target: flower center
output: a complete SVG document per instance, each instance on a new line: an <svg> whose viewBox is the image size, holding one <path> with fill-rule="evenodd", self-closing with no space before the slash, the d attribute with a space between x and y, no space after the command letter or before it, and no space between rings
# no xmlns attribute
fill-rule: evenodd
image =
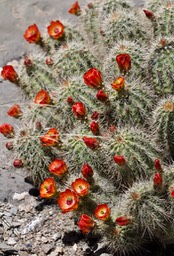
<svg viewBox="0 0 174 256"><path fill-rule="evenodd" d="M71 205L73 201L73 199L69 197L66 202L68 204L66 205Z"/></svg>
<svg viewBox="0 0 174 256"><path fill-rule="evenodd" d="M55 28L54 31L57 35L60 31L59 28Z"/></svg>

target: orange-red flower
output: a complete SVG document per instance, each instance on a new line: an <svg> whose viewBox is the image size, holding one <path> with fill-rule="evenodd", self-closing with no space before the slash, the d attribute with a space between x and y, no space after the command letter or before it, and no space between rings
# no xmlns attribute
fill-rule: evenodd
<svg viewBox="0 0 174 256"><path fill-rule="evenodd" d="M10 138L14 137L14 130L13 126L12 126L9 124L5 123L1 125L0 128L0 133L2 133L5 137Z"/></svg>
<svg viewBox="0 0 174 256"><path fill-rule="evenodd" d="M153 180L154 181L154 185L157 186L163 185L162 184L163 180L161 174L158 172L156 172Z"/></svg>
<svg viewBox="0 0 174 256"><path fill-rule="evenodd" d="M43 146L54 146L58 144L59 140L59 134L57 129L55 128L50 128L46 134L40 137L40 139L42 143Z"/></svg>
<svg viewBox="0 0 174 256"><path fill-rule="evenodd" d="M30 25L27 29L24 34L24 38L30 43L38 43L41 37L41 36L40 32L36 24L32 24L34 25Z"/></svg>
<svg viewBox="0 0 174 256"><path fill-rule="evenodd" d="M120 54L116 56L116 61L118 65L121 72L123 71L126 72L130 70L131 66L131 58L129 54L125 53L124 54Z"/></svg>
<svg viewBox="0 0 174 256"><path fill-rule="evenodd" d="M75 192L78 196L84 196L88 194L89 192L90 185L89 185L87 181L81 178L76 179L72 184L72 187Z"/></svg>
<svg viewBox="0 0 174 256"><path fill-rule="evenodd" d="M122 90L120 89L124 88L124 78L120 76L121 77L119 77L111 84L112 88L116 90L117 91Z"/></svg>
<svg viewBox="0 0 174 256"><path fill-rule="evenodd" d="M81 102L77 102L73 104L72 109L72 110L74 114L77 118L83 118L86 114L86 109L83 103Z"/></svg>
<svg viewBox="0 0 174 256"><path fill-rule="evenodd" d="M78 3L78 1L76 1L68 11L70 14L77 15L77 16L80 15L80 7Z"/></svg>
<svg viewBox="0 0 174 256"><path fill-rule="evenodd" d="M100 134L99 133L99 126L97 122L93 121L90 125L90 129L94 135Z"/></svg>
<svg viewBox="0 0 174 256"><path fill-rule="evenodd" d="M77 223L79 227L82 232L82 233L86 234L93 230L95 226L95 223L93 219L89 216L85 214L83 214L83 216L82 214L78 223Z"/></svg>
<svg viewBox="0 0 174 256"><path fill-rule="evenodd" d="M121 166L125 165L126 161L124 157L124 156L115 155L114 158L115 163L116 163Z"/></svg>
<svg viewBox="0 0 174 256"><path fill-rule="evenodd" d="M17 118L21 116L22 114L22 112L20 106L18 104L14 104L8 111L7 114L10 116Z"/></svg>
<svg viewBox="0 0 174 256"><path fill-rule="evenodd" d="M96 97L99 101L104 102L108 99L108 95L102 90L99 90L96 95Z"/></svg>
<svg viewBox="0 0 174 256"><path fill-rule="evenodd" d="M98 205L94 211L94 213L95 217L99 219L99 220L103 220L103 221L107 220L110 216L110 209L107 204L101 204L99 205Z"/></svg>
<svg viewBox="0 0 174 256"><path fill-rule="evenodd" d="M79 200L77 196L74 191L69 190L71 189L66 189L65 191L60 193L60 197L58 198L58 202L59 206L62 211L62 213L64 213L72 211L77 209L78 207L78 202Z"/></svg>
<svg viewBox="0 0 174 256"><path fill-rule="evenodd" d="M11 82L16 83L18 79L18 75L12 65L5 65L2 70L1 72L1 76L6 80L9 80Z"/></svg>
<svg viewBox="0 0 174 256"><path fill-rule="evenodd" d="M91 166L87 163L86 162L83 166L81 171L83 176L87 179L92 177L93 175L93 170Z"/></svg>
<svg viewBox="0 0 174 256"><path fill-rule="evenodd" d="M89 69L86 73L85 73L83 77L84 79L84 83L90 87L95 88L101 87L100 86L102 83L102 77L101 73L98 69L94 68Z"/></svg>
<svg viewBox="0 0 174 256"><path fill-rule="evenodd" d="M67 170L67 168L66 164L63 160L57 159L55 159L49 166L49 171L57 176L62 177L60 176L64 175Z"/></svg>
<svg viewBox="0 0 174 256"><path fill-rule="evenodd" d="M51 103L51 99L48 92L42 89L42 90L39 91L36 95L34 101L34 103L39 104L49 104Z"/></svg>
<svg viewBox="0 0 174 256"><path fill-rule="evenodd" d="M40 189L40 196L43 198L50 198L54 197L57 193L56 184L54 178L50 177L50 178L45 179L43 183L41 184Z"/></svg>
<svg viewBox="0 0 174 256"><path fill-rule="evenodd" d="M96 150L94 149L98 148L99 144L99 142L96 138L88 137L83 137L83 140L87 147L88 147L93 150Z"/></svg>
<svg viewBox="0 0 174 256"><path fill-rule="evenodd" d="M128 226L126 225L130 224L130 219L125 216L120 216L122 217L118 217L115 221L117 225L122 226Z"/></svg>
<svg viewBox="0 0 174 256"><path fill-rule="evenodd" d="M47 27L48 33L50 36L51 37L56 40L62 37L64 33L64 25L58 20L54 21L51 21L50 25Z"/></svg>

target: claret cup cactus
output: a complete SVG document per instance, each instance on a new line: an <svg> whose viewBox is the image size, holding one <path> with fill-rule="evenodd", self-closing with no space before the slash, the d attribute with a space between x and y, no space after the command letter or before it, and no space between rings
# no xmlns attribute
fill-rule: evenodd
<svg viewBox="0 0 174 256"><path fill-rule="evenodd" d="M28 104L24 109L16 102L9 110L7 114L21 121L21 128L17 129L7 123L0 125L0 131L7 139L6 148L14 151L14 160L13 165L18 168L25 168L34 184L40 187L40 197L45 198L54 198L59 207L58 214L72 212L78 219L77 224L82 233L100 233L104 243L114 255L140 255L152 241L159 241L161 248L174 242L174 224L173 220L174 206L174 168L172 164L174 157L174 54L173 32L174 22L174 1L149 1L148 5L143 8L136 8L131 1L113 0L94 0L82 9L76 1L69 9L69 13L77 16L77 23L76 28L62 20L53 20L47 26L47 34L42 33L36 24L31 24L24 33L24 37L28 43L33 44L34 51L25 55L20 61L18 71L10 65L4 65L1 73L2 77L16 85L23 90L28 97Z"/></svg>

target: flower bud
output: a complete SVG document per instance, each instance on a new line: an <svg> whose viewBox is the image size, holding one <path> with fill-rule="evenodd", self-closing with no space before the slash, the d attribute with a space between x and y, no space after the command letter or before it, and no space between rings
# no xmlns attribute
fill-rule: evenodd
<svg viewBox="0 0 174 256"><path fill-rule="evenodd" d="M99 146L99 142L96 138L88 137L83 137L83 140L87 147L88 147L92 150L94 150L98 148Z"/></svg>
<svg viewBox="0 0 174 256"><path fill-rule="evenodd" d="M19 168L23 167L23 163L21 159L15 159L13 163L14 167Z"/></svg>
<svg viewBox="0 0 174 256"><path fill-rule="evenodd" d="M126 164L126 160L125 160L124 156L116 155L114 157L115 164L116 163L121 166L125 165Z"/></svg>
<svg viewBox="0 0 174 256"><path fill-rule="evenodd" d="M130 219L125 216L120 216L122 217L118 217L115 221L117 225L122 226L128 226L126 225L130 224Z"/></svg>
<svg viewBox="0 0 174 256"><path fill-rule="evenodd" d="M116 90L116 91L120 91L123 87L124 89L124 78L120 76L121 77L119 77L111 84L112 88Z"/></svg>
<svg viewBox="0 0 174 256"><path fill-rule="evenodd" d="M77 102L73 104L72 109L72 110L74 114L77 118L83 118L86 114L86 110L84 104L81 102Z"/></svg>
<svg viewBox="0 0 174 256"><path fill-rule="evenodd" d="M102 90L99 90L96 95L96 97L99 101L104 102L108 99L108 95Z"/></svg>
<svg viewBox="0 0 174 256"><path fill-rule="evenodd" d="M2 70L1 72L1 76L6 80L8 80L13 83L17 83L18 81L18 75L12 65L5 65Z"/></svg>
<svg viewBox="0 0 174 256"><path fill-rule="evenodd" d="M8 150L12 150L13 148L13 143L11 142L7 142L5 145Z"/></svg>
<svg viewBox="0 0 174 256"><path fill-rule="evenodd" d="M76 1L68 11L69 13L74 15L79 16L81 12L80 7L78 3L78 1Z"/></svg>
<svg viewBox="0 0 174 256"><path fill-rule="evenodd" d="M51 58L47 57L45 61L46 65L51 66L54 64L53 60Z"/></svg>
<svg viewBox="0 0 174 256"><path fill-rule="evenodd" d="M154 166L157 171L161 171L162 169L161 164L159 159L155 159L154 164Z"/></svg>
<svg viewBox="0 0 174 256"><path fill-rule="evenodd" d="M5 123L1 125L0 128L0 133L2 133L5 137L9 138L13 138L14 136L14 130L13 126L12 126L9 124Z"/></svg>
<svg viewBox="0 0 174 256"><path fill-rule="evenodd" d="M34 101L34 103L39 104L43 104L41 105L45 104L47 105L48 103L48 106L51 102L51 99L49 93L46 91L42 89L42 90L39 91L36 95Z"/></svg>
<svg viewBox="0 0 174 256"><path fill-rule="evenodd" d="M14 104L8 111L7 114L12 117L17 118L19 118L22 114L22 112L20 106L18 104Z"/></svg>
<svg viewBox="0 0 174 256"><path fill-rule="evenodd" d="M93 88L97 88L101 86L102 82L102 77L101 73L98 69L94 68L89 69L86 73L85 73L83 77L84 79L84 83L90 87Z"/></svg>
<svg viewBox="0 0 174 256"><path fill-rule="evenodd" d="M97 120L99 116L99 113L96 111L95 110L91 116L92 121L93 120Z"/></svg>
<svg viewBox="0 0 174 256"><path fill-rule="evenodd" d="M100 134L99 133L99 126L97 122L93 121L90 125L90 129L94 135Z"/></svg>
<svg viewBox="0 0 174 256"><path fill-rule="evenodd" d="M85 214L83 214L83 216L82 214L78 223L77 223L79 227L83 234L86 234L93 230L95 226L95 223L93 219L89 216Z"/></svg>
<svg viewBox="0 0 174 256"><path fill-rule="evenodd" d="M93 171L92 167L88 165L88 163L87 163L85 164L84 164L81 171L83 176L84 176L84 178L88 179L92 177L93 175Z"/></svg>
<svg viewBox="0 0 174 256"><path fill-rule="evenodd" d="M156 172L153 180L154 181L154 185L157 186L161 186L163 181L161 174L158 172Z"/></svg>
<svg viewBox="0 0 174 256"><path fill-rule="evenodd" d="M155 17L153 12L147 10L143 10L146 16L149 20L153 20Z"/></svg>
<svg viewBox="0 0 174 256"><path fill-rule="evenodd" d="M130 70L131 66L131 58L129 54L123 53L125 54L120 54L116 56L116 61L119 67L121 73L122 72L128 72Z"/></svg>

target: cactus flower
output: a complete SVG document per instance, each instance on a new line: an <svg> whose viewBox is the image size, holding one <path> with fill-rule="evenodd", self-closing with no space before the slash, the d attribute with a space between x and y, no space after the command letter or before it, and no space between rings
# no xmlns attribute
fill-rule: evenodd
<svg viewBox="0 0 174 256"><path fill-rule="evenodd" d="M100 134L99 133L99 126L97 122L93 121L90 125L90 129L94 135Z"/></svg>
<svg viewBox="0 0 174 256"><path fill-rule="evenodd" d="M13 138L14 136L14 130L13 126L12 126L9 124L5 123L1 125L0 128L0 133L2 133L5 137L9 138Z"/></svg>
<svg viewBox="0 0 174 256"><path fill-rule="evenodd" d="M13 117L16 118L20 117L22 114L22 112L20 106L18 104L14 104L8 111L7 113L8 115Z"/></svg>
<svg viewBox="0 0 174 256"><path fill-rule="evenodd" d="M77 102L73 104L72 109L72 110L74 114L77 118L83 118L86 114L86 109L83 103L81 102Z"/></svg>
<svg viewBox="0 0 174 256"><path fill-rule="evenodd" d="M43 183L40 186L40 196L43 198L51 198L55 196L57 194L56 183L54 179L55 178L50 177L50 178L45 179Z"/></svg>
<svg viewBox="0 0 174 256"><path fill-rule="evenodd" d="M21 159L16 159L13 161L13 165L15 168L19 168L23 167L23 163Z"/></svg>
<svg viewBox="0 0 174 256"><path fill-rule="evenodd" d="M114 158L115 163L121 166L125 165L126 163L126 161L124 157L125 156L115 155Z"/></svg>
<svg viewBox="0 0 174 256"><path fill-rule="evenodd" d="M84 79L84 83L90 87L93 88L97 88L101 86L102 82L102 77L101 73L98 69L94 68L89 69L86 73L85 73L83 77Z"/></svg>
<svg viewBox="0 0 174 256"><path fill-rule="evenodd" d="M66 189L65 191L60 193L60 195L58 199L58 203L60 208L62 211L62 213L64 213L72 211L77 209L78 207L78 202L79 200L77 196L74 191L69 190L71 189Z"/></svg>
<svg viewBox="0 0 174 256"><path fill-rule="evenodd" d="M43 146L56 146L58 143L60 138L59 135L58 130L55 128L50 128L46 134L40 137L40 140Z"/></svg>
<svg viewBox="0 0 174 256"><path fill-rule="evenodd" d="M154 181L154 185L157 186L163 185L162 184L163 180L161 174L158 172L156 172L153 180Z"/></svg>
<svg viewBox="0 0 174 256"><path fill-rule="evenodd" d="M123 216L116 218L116 220L115 221L117 225L122 226L128 226L126 225L130 224L130 219L125 216Z"/></svg>
<svg viewBox="0 0 174 256"><path fill-rule="evenodd" d="M39 104L44 104L42 105L46 104L46 105L51 103L51 99L49 93L46 91L42 89L42 90L39 91L36 95L34 99L34 103Z"/></svg>
<svg viewBox="0 0 174 256"><path fill-rule="evenodd" d="M113 89L117 90L115 91L120 91L123 87L124 89L124 78L120 76L121 77L119 77L116 79L115 80L111 85Z"/></svg>
<svg viewBox="0 0 174 256"><path fill-rule="evenodd" d="M122 72L128 72L130 70L131 66L131 58L129 54L125 53L121 54L120 54L116 56L116 61L119 67L121 73Z"/></svg>
<svg viewBox="0 0 174 256"><path fill-rule="evenodd" d="M88 147L92 150L94 150L98 148L99 146L99 142L96 138L88 137L83 137L83 140L87 147Z"/></svg>
<svg viewBox="0 0 174 256"><path fill-rule="evenodd" d="M85 179L79 178L77 179L72 183L72 187L75 192L78 196L82 197L88 194L89 192L90 185L88 183Z"/></svg>
<svg viewBox="0 0 174 256"><path fill-rule="evenodd" d="M107 220L110 216L110 209L107 204L101 204L99 205L98 205L94 211L94 213L95 217L99 219L99 220L103 220L103 221Z"/></svg>
<svg viewBox="0 0 174 256"><path fill-rule="evenodd" d="M63 176L66 172L67 171L67 167L65 162L64 161L59 159L55 159L54 161L50 163L49 167L49 171L55 175L59 177Z"/></svg>
<svg viewBox="0 0 174 256"><path fill-rule="evenodd" d="M76 1L68 11L69 13L74 15L79 16L81 11L80 7L78 3L78 1Z"/></svg>
<svg viewBox="0 0 174 256"><path fill-rule="evenodd" d="M2 70L1 72L1 76L6 80L8 80L13 83L17 83L18 81L18 75L12 65L5 65Z"/></svg>
<svg viewBox="0 0 174 256"><path fill-rule="evenodd" d="M99 101L104 102L108 99L108 95L102 90L99 90L96 95L96 97Z"/></svg>
<svg viewBox="0 0 174 256"><path fill-rule="evenodd" d="M95 226L95 223L93 219L89 216L85 214L82 214L80 218L80 219L77 224L78 224L78 226L84 235L85 234L86 234L93 230Z"/></svg>
<svg viewBox="0 0 174 256"><path fill-rule="evenodd" d="M64 25L58 20L54 21L51 21L50 25L47 27L48 33L50 36L51 37L56 40L60 38L64 35Z"/></svg>
<svg viewBox="0 0 174 256"><path fill-rule="evenodd" d="M85 177L87 179L91 178L93 175L93 170L91 166L87 163L86 162L83 166L81 171L84 178Z"/></svg>
<svg viewBox="0 0 174 256"><path fill-rule="evenodd" d="M41 35L39 30L36 24L32 24L34 25L30 25L27 29L24 34L24 38L30 43L38 43L41 38Z"/></svg>

